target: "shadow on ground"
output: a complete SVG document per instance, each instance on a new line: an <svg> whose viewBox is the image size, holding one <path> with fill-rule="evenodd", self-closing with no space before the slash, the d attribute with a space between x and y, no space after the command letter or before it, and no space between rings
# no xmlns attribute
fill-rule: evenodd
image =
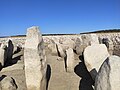
<svg viewBox="0 0 120 90"><path fill-rule="evenodd" d="M46 86L46 90L48 90L49 81L51 76L51 68L49 64L47 66L46 76L47 82Z"/></svg>
<svg viewBox="0 0 120 90"><path fill-rule="evenodd" d="M79 62L79 64L75 66L74 70L75 74L77 74L81 79L79 83L79 90L94 90L92 86L93 84L94 86L94 82L91 76L86 67L84 63L84 59L83 56L80 56L80 60L83 62Z"/></svg>

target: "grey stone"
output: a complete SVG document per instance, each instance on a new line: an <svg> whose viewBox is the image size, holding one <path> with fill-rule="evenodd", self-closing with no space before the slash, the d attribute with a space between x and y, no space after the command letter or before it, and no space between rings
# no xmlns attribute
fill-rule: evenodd
<svg viewBox="0 0 120 90"><path fill-rule="evenodd" d="M99 71L97 77L96 75L95 84L95 90L119 90L120 88L120 57L116 56L110 56L109 58L105 60L105 61L102 65Z"/></svg>
<svg viewBox="0 0 120 90"><path fill-rule="evenodd" d="M25 70L25 74L26 80L27 90L46 90L46 69L47 67L46 62L46 58L45 53L42 36L39 31L39 28L34 26L35 27L28 28L27 30L27 34L24 50L24 56Z"/></svg>

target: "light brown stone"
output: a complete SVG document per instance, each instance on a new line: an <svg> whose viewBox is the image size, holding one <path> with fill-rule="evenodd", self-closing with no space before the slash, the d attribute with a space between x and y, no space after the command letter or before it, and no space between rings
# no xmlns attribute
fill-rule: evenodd
<svg viewBox="0 0 120 90"><path fill-rule="evenodd" d="M108 50L107 52L107 47L103 44L93 44L93 45L86 47L84 51L84 58L85 64L93 79L95 79L97 73L99 69L102 64L107 58L109 55Z"/></svg>
<svg viewBox="0 0 120 90"><path fill-rule="evenodd" d="M74 72L74 53L72 48L68 48L70 49L66 50L67 58L66 62L67 60L67 72Z"/></svg>
<svg viewBox="0 0 120 90"><path fill-rule="evenodd" d="M25 74L26 80L27 90L46 90L46 67L47 67L46 63L46 59L44 47L43 42L42 36L39 31L39 28L34 26L35 27L28 28L27 32L26 43L25 41L24 56L25 70Z"/></svg>

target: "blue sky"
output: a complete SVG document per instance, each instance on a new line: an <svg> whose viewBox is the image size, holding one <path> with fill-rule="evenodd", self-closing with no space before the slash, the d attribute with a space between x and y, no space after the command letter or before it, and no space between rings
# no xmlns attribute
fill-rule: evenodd
<svg viewBox="0 0 120 90"><path fill-rule="evenodd" d="M0 36L17 35L26 34L26 30L28 27L35 26L40 26L41 32L44 33L79 33L83 32L99 30L106 29L120 28L120 0L0 0Z"/></svg>

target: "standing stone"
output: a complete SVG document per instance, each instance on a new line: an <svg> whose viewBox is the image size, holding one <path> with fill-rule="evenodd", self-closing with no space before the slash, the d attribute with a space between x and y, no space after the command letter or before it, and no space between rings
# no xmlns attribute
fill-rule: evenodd
<svg viewBox="0 0 120 90"><path fill-rule="evenodd" d="M89 46L85 48L84 53L84 58L85 64L93 79L94 81L96 76L96 75L100 67L104 61L105 59L106 61L106 59L109 55L108 50L107 52L107 47L103 44L96 44Z"/></svg>
<svg viewBox="0 0 120 90"><path fill-rule="evenodd" d="M14 79L10 77L6 76L8 77L3 78L1 82L0 83L0 87L1 89L0 90L17 90L17 86Z"/></svg>
<svg viewBox="0 0 120 90"><path fill-rule="evenodd" d="M6 50L7 46L3 44L1 44L0 49L0 62L1 66L0 64L0 70L4 65L7 57L7 53Z"/></svg>
<svg viewBox="0 0 120 90"><path fill-rule="evenodd" d="M58 54L60 57L65 57L66 55L64 51L63 52L63 48L61 44L57 44L57 48Z"/></svg>
<svg viewBox="0 0 120 90"><path fill-rule="evenodd" d="M43 42L42 36L39 31L39 27L34 27L36 26L29 28L27 30L27 35L25 45L24 52L24 56L25 70L25 74L26 80L27 90L46 90L46 67L47 67L46 63L46 59L44 47Z"/></svg>
<svg viewBox="0 0 120 90"><path fill-rule="evenodd" d="M81 38L77 38L76 41L75 46L75 50L77 55L82 55L84 50L87 46L88 45L83 45L82 42Z"/></svg>
<svg viewBox="0 0 120 90"><path fill-rule="evenodd" d="M91 40L91 45L94 44L99 44L99 40L97 35L95 34L90 34Z"/></svg>
<svg viewBox="0 0 120 90"><path fill-rule="evenodd" d="M114 50L113 46L113 42L112 42L111 38L103 38L102 41L103 45L104 43L108 49L108 50L111 56L113 54L113 50Z"/></svg>
<svg viewBox="0 0 120 90"><path fill-rule="evenodd" d="M66 50L67 58L66 63L67 61L67 72L73 72L74 70L74 53L72 48L68 48L70 49Z"/></svg>
<svg viewBox="0 0 120 90"><path fill-rule="evenodd" d="M119 90L120 88L120 57L116 56L110 56L109 58L105 60L105 61L102 65L99 71L97 77L96 75L95 84L95 90Z"/></svg>
<svg viewBox="0 0 120 90"><path fill-rule="evenodd" d="M57 49L57 45L54 43L50 43L48 46L48 48L51 50L51 54L55 56L59 55L58 54Z"/></svg>

